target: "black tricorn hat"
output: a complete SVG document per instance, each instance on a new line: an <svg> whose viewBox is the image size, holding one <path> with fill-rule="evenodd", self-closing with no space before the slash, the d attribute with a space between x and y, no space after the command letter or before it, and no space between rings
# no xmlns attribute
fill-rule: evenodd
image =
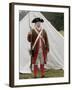
<svg viewBox="0 0 72 90"><path fill-rule="evenodd" d="M32 23L41 22L42 22L43 24L44 20L40 18L34 18L32 21Z"/></svg>

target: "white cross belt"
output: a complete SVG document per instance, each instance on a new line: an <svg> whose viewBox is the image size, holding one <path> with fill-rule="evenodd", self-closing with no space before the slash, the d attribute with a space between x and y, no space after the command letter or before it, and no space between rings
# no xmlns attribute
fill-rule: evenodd
<svg viewBox="0 0 72 90"><path fill-rule="evenodd" d="M35 31L38 35L35 41L33 47L32 45L32 50L33 50L39 38L41 38L43 41L45 45L45 41L43 37L41 36L42 30L38 33L39 32L35 29L34 28Z"/></svg>

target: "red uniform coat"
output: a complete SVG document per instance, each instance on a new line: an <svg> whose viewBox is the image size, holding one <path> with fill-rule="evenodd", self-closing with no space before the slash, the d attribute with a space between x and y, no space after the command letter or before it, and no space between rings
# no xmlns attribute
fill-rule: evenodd
<svg viewBox="0 0 72 90"><path fill-rule="evenodd" d="M31 33L29 33L27 38L30 43L31 41L31 45L32 59L32 64L35 64L37 57L39 49L39 39L37 42L33 50L32 51L32 46L33 46L38 35L35 31L34 28ZM45 44L42 39L41 42L42 40L42 48L44 60L44 64L46 64L46 58L47 54L49 51L49 44L47 35L45 30L43 30L41 36L44 38Z"/></svg>

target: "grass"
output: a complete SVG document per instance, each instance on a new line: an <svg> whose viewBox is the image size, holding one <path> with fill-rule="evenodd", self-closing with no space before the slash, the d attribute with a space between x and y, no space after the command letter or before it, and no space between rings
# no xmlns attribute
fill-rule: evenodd
<svg viewBox="0 0 72 90"><path fill-rule="evenodd" d="M44 78L57 77L63 77L64 75L64 70L61 69L57 70L49 69L51 70L46 70L45 73L45 77ZM34 78L33 71L31 74L25 73L24 74L20 73L19 76L20 79L30 79ZM38 75L37 78L40 78L41 77L40 72L41 71L38 71Z"/></svg>

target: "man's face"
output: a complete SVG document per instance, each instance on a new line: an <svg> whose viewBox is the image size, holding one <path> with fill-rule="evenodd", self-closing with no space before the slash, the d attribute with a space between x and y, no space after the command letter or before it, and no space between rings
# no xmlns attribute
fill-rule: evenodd
<svg viewBox="0 0 72 90"><path fill-rule="evenodd" d="M38 28L41 26L41 22L37 22L35 23Z"/></svg>

